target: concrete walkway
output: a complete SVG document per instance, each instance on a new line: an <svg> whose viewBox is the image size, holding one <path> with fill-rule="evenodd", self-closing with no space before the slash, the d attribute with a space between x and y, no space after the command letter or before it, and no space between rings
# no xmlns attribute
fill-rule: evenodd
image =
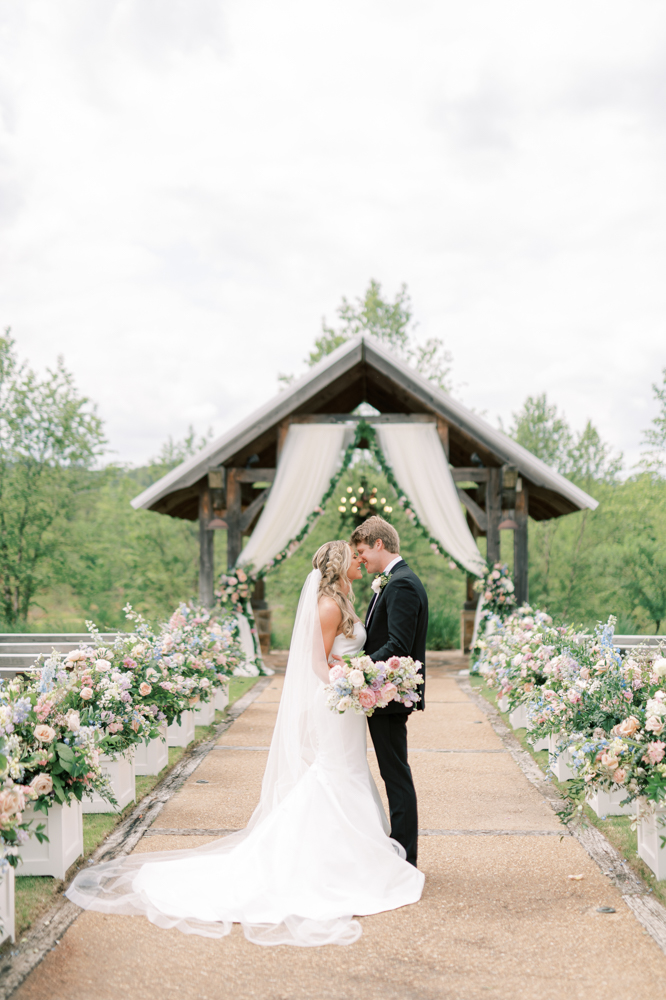
<svg viewBox="0 0 666 1000"><path fill-rule="evenodd" d="M413 715L409 724L411 761L420 804L420 865L426 876L424 896L418 905L362 919L363 936L354 946L316 949L264 948L247 943L238 927L221 942L154 928L147 920L83 913L14 995L17 1000L228 1000L356 1000L476 1000L481 997L502 1000L621 1000L662 995L666 981L666 958L577 840L561 834L550 806L521 771L481 711L462 691L455 677L460 661L441 656L429 669L427 712ZM143 852L194 846L215 838L202 832L235 829L246 823L256 802L282 685L279 674L228 731L166 807L136 849ZM615 907L616 913L600 914L599 906Z"/></svg>

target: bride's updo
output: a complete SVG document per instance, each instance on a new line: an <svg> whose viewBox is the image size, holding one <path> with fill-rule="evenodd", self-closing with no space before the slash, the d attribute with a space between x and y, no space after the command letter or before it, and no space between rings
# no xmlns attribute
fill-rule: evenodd
<svg viewBox="0 0 666 1000"><path fill-rule="evenodd" d="M322 575L319 587L319 598L326 596L334 600L342 612L341 632L350 639L354 636L355 617L353 611L353 605L355 598L351 584L347 577L347 572L351 563L351 549L346 541L337 540L326 543L319 548L313 557L312 563L314 569L318 569Z"/></svg>

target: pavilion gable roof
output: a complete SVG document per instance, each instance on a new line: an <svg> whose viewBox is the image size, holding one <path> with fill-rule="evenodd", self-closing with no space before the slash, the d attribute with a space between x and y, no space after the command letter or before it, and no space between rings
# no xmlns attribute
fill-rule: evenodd
<svg viewBox="0 0 666 1000"><path fill-rule="evenodd" d="M271 439L276 439L278 425L287 418L306 413L348 412L365 399L385 412L388 401L395 402L390 412L431 413L446 420L465 444L467 454L470 449L480 451L489 464L511 464L536 488L535 502L542 491L543 516L551 516L581 509L595 509L598 504L591 496L478 415L405 364L368 334L360 334L334 351L289 387L150 486L132 501L132 507L172 512L165 506L172 494L174 502L188 494L210 469L229 463L240 453L258 451ZM341 401L344 408L335 408L336 400Z"/></svg>

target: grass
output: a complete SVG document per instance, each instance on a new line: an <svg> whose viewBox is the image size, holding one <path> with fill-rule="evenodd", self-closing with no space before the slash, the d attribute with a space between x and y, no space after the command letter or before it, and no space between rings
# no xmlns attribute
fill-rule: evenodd
<svg viewBox="0 0 666 1000"><path fill-rule="evenodd" d="M51 906L65 883L57 879L43 876L17 876L15 884L16 939L34 924L41 914ZM67 881L84 865L87 859L116 827L135 808L135 803L131 803L120 813L83 814L83 829L84 853L67 872ZM184 747L169 747L169 764L157 776L136 776L136 802L138 802L162 780L183 756L186 751ZM257 681L256 677L233 677L230 682L230 705L244 695ZM214 734L214 727L225 718L225 712L216 711L214 726L195 726L195 739L187 749L191 749ZM2 954L14 946L7 941L0 950Z"/></svg>
<svg viewBox="0 0 666 1000"><path fill-rule="evenodd" d="M656 898L666 905L666 880L658 880L643 860L637 854L637 833L632 827L633 818L629 816L616 816L601 818L586 804L584 810L586 822L600 830L607 839L626 860L631 868L650 888ZM534 752L527 740L525 728L512 731L523 748L529 752L544 773L548 773L553 785L564 794L568 782L559 782L549 770L548 751ZM497 708L497 697L494 691L488 687L479 676L470 675L471 686L489 702ZM497 710L509 729L508 713L502 713Z"/></svg>

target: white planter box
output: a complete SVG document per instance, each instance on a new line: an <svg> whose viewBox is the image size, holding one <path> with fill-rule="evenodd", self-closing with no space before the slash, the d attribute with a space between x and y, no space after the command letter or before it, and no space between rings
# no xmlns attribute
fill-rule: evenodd
<svg viewBox="0 0 666 1000"><path fill-rule="evenodd" d="M625 789L619 789L611 791L597 790L591 793L586 799L587 803L592 809L598 817L602 818L606 816L627 815L634 815L636 808L635 801L624 806L620 805L621 801L627 797L627 793Z"/></svg>
<svg viewBox="0 0 666 1000"><path fill-rule="evenodd" d="M214 704L216 711L223 711L229 706L229 683L228 681L217 688L215 692Z"/></svg>
<svg viewBox="0 0 666 1000"><path fill-rule="evenodd" d="M559 781L563 781L568 780L574 777L574 773L570 766L571 762L571 755L569 751L558 752L557 738L555 734L551 734L548 740L549 762L550 769Z"/></svg>
<svg viewBox="0 0 666 1000"><path fill-rule="evenodd" d="M497 704L498 708L500 712L505 713L509 711L509 704L508 697L505 695L498 699Z"/></svg>
<svg viewBox="0 0 666 1000"><path fill-rule="evenodd" d="M129 803L134 802L136 797L135 786L135 752L133 747L122 755L114 758L101 754L100 761L103 771L109 776L114 795L117 800L117 806L113 805L96 792L92 799L84 798L82 802L83 814L110 812L118 812L125 808Z"/></svg>
<svg viewBox="0 0 666 1000"><path fill-rule="evenodd" d="M530 740L533 751L540 751L549 749L549 741L547 737L531 742ZM528 741L529 739L529 733L528 735Z"/></svg>
<svg viewBox="0 0 666 1000"><path fill-rule="evenodd" d="M167 742L169 747L174 747L178 746L187 747L194 738L195 734L195 717L192 709L181 713L180 722L176 720L168 727L167 734Z"/></svg>
<svg viewBox="0 0 666 1000"><path fill-rule="evenodd" d="M526 728L528 723L526 705L518 705L509 715L509 722L513 729Z"/></svg>
<svg viewBox="0 0 666 1000"><path fill-rule="evenodd" d="M63 880L68 868L83 852L82 804L74 799L71 804L66 806L55 804L50 807L47 815L41 812L35 813L31 806L23 813L24 821L33 821L32 829L44 822L44 832L50 840L41 843L33 836L19 850L23 862L16 871L19 876L29 875L50 876Z"/></svg>
<svg viewBox="0 0 666 1000"><path fill-rule="evenodd" d="M212 699L206 703L200 703L194 711L195 719L195 725L205 726L209 726L213 724L215 720L215 707L214 700Z"/></svg>
<svg viewBox="0 0 666 1000"><path fill-rule="evenodd" d="M648 818L640 820L637 827L638 854L655 874L658 880L666 879L666 849L661 847L661 837L666 835L666 807L662 806L657 808L655 813Z"/></svg>
<svg viewBox="0 0 666 1000"><path fill-rule="evenodd" d="M7 940L15 941L15 916L14 897L15 875L13 866L7 865L0 875L0 944Z"/></svg>
<svg viewBox="0 0 666 1000"><path fill-rule="evenodd" d="M135 747L135 772L136 776L158 775L164 767L168 765L167 727L165 722L160 728L161 736L151 741L147 744L142 742Z"/></svg>

